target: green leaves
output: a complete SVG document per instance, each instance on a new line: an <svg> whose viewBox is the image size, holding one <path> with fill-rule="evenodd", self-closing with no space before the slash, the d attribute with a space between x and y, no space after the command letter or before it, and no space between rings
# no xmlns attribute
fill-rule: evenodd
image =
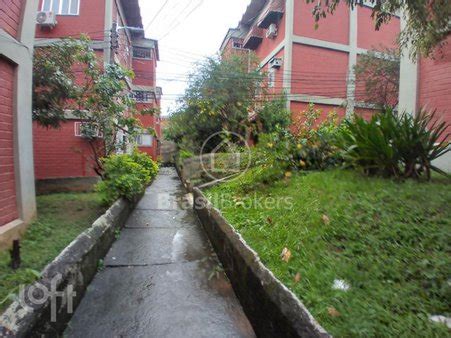
<svg viewBox="0 0 451 338"><path fill-rule="evenodd" d="M208 58L199 64L190 76L189 84L185 94L179 103L179 107L171 116L169 125L166 134L168 138L176 142L183 148L195 152L199 151L206 139L211 135L223 130L236 133L244 136L248 122L249 113L254 109L257 103L256 95L257 89L261 87L263 75L256 71L248 71L256 68L255 57L251 54L223 59L215 58ZM212 149L216 146L212 144Z"/></svg>
<svg viewBox="0 0 451 338"><path fill-rule="evenodd" d="M440 122L437 118L435 112L431 114L421 111L414 117L407 113L397 116L389 110L382 113L376 114L369 122L357 116L350 120L344 121L344 128L338 138L337 146L342 150L342 154L348 165L360 167L369 175L380 175L401 178L418 178L424 174L429 180L431 170L444 173L430 163L450 150L448 145L446 131L448 125L444 122Z"/></svg>
<svg viewBox="0 0 451 338"><path fill-rule="evenodd" d="M148 155L135 150L132 154L113 155L107 158L103 159L103 165L105 169L105 176L103 180L96 185L96 190L101 193L103 199L106 204L110 204L119 198L123 197L129 200L133 200L138 195L143 192L146 187L150 182L158 173L158 165Z"/></svg>
<svg viewBox="0 0 451 338"><path fill-rule="evenodd" d="M358 61L354 69L356 76L356 80L357 84L364 84L365 88L364 95L359 95L359 100L382 107L395 107L398 101L400 70L399 49L387 48L382 46L377 50L372 50L365 54L359 55ZM383 57L380 56L383 52Z"/></svg>
<svg viewBox="0 0 451 338"><path fill-rule="evenodd" d="M379 30L383 25L389 23L394 14L400 14L406 17L406 25L399 37L399 41L403 49L410 49L410 54L413 60L419 54L426 56L430 56L434 51L437 46L442 46L446 44L446 39L449 34L449 19L451 16L451 3L447 0L428 1L422 0L369 0L373 7L371 16L374 20L375 30ZM316 3L313 9L312 14L317 23L328 15L332 15L341 1L351 8L355 7L362 4L363 0L306 0L307 3Z"/></svg>

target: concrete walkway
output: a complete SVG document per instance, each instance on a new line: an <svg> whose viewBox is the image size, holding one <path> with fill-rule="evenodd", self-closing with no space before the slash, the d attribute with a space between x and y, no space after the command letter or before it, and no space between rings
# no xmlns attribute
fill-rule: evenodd
<svg viewBox="0 0 451 338"><path fill-rule="evenodd" d="M105 269L97 274L76 311L65 333L68 337L199 337L254 337L255 335L243 311L199 222L190 207L183 207L185 192L174 169L170 168L162 168L158 176L127 221L126 225L105 259Z"/></svg>

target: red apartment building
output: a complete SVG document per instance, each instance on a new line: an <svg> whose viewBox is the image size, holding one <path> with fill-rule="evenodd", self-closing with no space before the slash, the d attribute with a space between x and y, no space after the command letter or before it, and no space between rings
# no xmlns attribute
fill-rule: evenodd
<svg viewBox="0 0 451 338"><path fill-rule="evenodd" d="M34 216L36 211L33 163L32 140L32 62L34 31L34 20L37 7L37 0L11 0L6 2L2 1L0 9L0 250L11 245L12 240L17 239Z"/></svg>
<svg viewBox="0 0 451 338"><path fill-rule="evenodd" d="M306 4L306 0L252 0L237 27L229 30L221 46L222 56L248 49L254 51L260 61L260 68L268 73L268 85L270 93L277 94L285 92L288 100L288 106L293 114L293 119L297 119L299 113L306 109L309 103L313 103L326 114L333 109L342 117L355 111L366 116L374 111L371 105L363 103L364 87L355 81L353 69L361 54L380 46L394 47L400 28L399 17L394 17L390 23L382 26L379 31L375 31L370 7L364 5L351 9L341 2L335 13L320 21L317 30L312 14L313 4Z"/></svg>
<svg viewBox="0 0 451 338"><path fill-rule="evenodd" d="M36 26L35 47L41 47L53 43L64 37L77 37L84 33L91 38L93 48L105 64L115 62L135 71L135 78L128 81L130 93L136 100L138 109L158 108L160 103L161 89L156 87L155 79L157 63L159 59L158 42L144 37L143 27L138 0L39 0L38 15L39 22ZM97 176L92 168L91 154L88 144L79 132L79 126L82 121L73 118L68 110L67 115L68 121L64 123L60 129L49 129L41 127L35 122L33 126L35 166L36 178L39 182L60 182L62 178L67 182L79 182ZM140 116L141 121L146 128L151 127L155 129L157 135L145 134L141 135L136 142L140 150L144 151L155 159L159 156L160 118L157 113L155 116ZM110 40L113 27L117 27L118 41L118 47L111 48Z"/></svg>

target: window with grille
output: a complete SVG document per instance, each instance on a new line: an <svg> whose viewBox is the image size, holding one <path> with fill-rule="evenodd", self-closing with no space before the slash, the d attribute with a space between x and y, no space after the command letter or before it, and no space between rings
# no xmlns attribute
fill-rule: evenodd
<svg viewBox="0 0 451 338"><path fill-rule="evenodd" d="M152 93L149 91L139 91L137 90L132 92L132 98L137 102L151 102L152 100Z"/></svg>
<svg viewBox="0 0 451 338"><path fill-rule="evenodd" d="M42 11L51 11L55 14L60 15L78 15L79 13L79 1L81 0L43 0L42 5Z"/></svg>
<svg viewBox="0 0 451 338"><path fill-rule="evenodd" d="M243 47L242 43L235 41L233 43L233 48L240 49L244 48Z"/></svg>
<svg viewBox="0 0 451 338"><path fill-rule="evenodd" d="M152 59L151 50L151 49L139 47L133 47L133 57L136 58L148 59Z"/></svg>

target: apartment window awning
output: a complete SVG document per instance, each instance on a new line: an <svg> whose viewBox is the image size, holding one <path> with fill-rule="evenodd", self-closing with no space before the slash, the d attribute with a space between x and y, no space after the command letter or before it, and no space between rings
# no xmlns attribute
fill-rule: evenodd
<svg viewBox="0 0 451 338"><path fill-rule="evenodd" d="M263 11L259 19L258 26L258 27L266 29L272 24L280 22L279 21L282 17L284 13L285 8L284 1L282 0L272 0Z"/></svg>
<svg viewBox="0 0 451 338"><path fill-rule="evenodd" d="M253 26L245 38L243 43L243 47L249 49L256 49L261 42L262 42L265 32L265 30L257 26Z"/></svg>

